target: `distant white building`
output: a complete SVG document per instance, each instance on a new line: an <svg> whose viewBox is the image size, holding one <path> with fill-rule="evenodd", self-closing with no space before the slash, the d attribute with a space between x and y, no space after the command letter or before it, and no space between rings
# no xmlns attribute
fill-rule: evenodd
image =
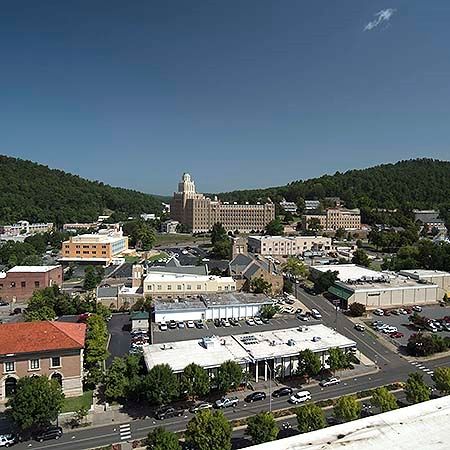
<svg viewBox="0 0 450 450"><path fill-rule="evenodd" d="M53 223L31 223L25 220L23 220L12 225L8 225L0 226L0 233L8 236L31 235L40 233L51 232L53 229Z"/></svg>
<svg viewBox="0 0 450 450"><path fill-rule="evenodd" d="M292 202L289 202L284 199L282 200L284 201L280 202L280 206L285 212L289 212L293 214L296 214L298 209L296 203Z"/></svg>
<svg viewBox="0 0 450 450"><path fill-rule="evenodd" d="M248 237L248 246L250 251L256 253L263 255L272 255L289 256L302 255L306 252L311 252L330 251L332 248L332 241L330 237L314 236L268 236L270 235L258 236L253 235Z"/></svg>
<svg viewBox="0 0 450 450"><path fill-rule="evenodd" d="M306 211L315 210L319 208L321 203L320 202L319 200L305 200L305 209Z"/></svg>
<svg viewBox="0 0 450 450"><path fill-rule="evenodd" d="M173 234L177 233L177 228L179 224L179 222L171 219L166 221L161 224L161 232L164 233Z"/></svg>

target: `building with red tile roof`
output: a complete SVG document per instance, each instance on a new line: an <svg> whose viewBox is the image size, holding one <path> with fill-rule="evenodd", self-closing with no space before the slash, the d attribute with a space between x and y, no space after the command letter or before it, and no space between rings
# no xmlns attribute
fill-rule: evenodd
<svg viewBox="0 0 450 450"><path fill-rule="evenodd" d="M86 329L86 325L81 323L73 323L41 321L37 322L27 322L0 324L0 403L5 402L10 394L15 391L17 380L24 376L44 375L59 382L66 396L76 396L82 394L83 365L83 357Z"/></svg>

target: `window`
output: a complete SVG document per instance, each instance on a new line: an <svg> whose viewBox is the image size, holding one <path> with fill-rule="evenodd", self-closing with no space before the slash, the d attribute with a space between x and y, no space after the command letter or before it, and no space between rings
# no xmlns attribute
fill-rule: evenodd
<svg viewBox="0 0 450 450"><path fill-rule="evenodd" d="M26 287L26 282L24 281L21 282L21 287L24 288Z"/></svg>
<svg viewBox="0 0 450 450"><path fill-rule="evenodd" d="M16 287L16 283L15 282L11 282L10 286L11 288L15 288Z"/></svg>
<svg viewBox="0 0 450 450"><path fill-rule="evenodd" d="M167 288L168 291L170 291L172 287L171 285L168 285Z"/></svg>
<svg viewBox="0 0 450 450"><path fill-rule="evenodd" d="M201 290L201 285L197 285L197 290Z"/></svg>
<svg viewBox="0 0 450 450"><path fill-rule="evenodd" d="M4 372L11 373L11 372L15 372L15 362L11 361L4 363Z"/></svg>
<svg viewBox="0 0 450 450"><path fill-rule="evenodd" d="M29 369L32 370L36 370L40 369L40 360L38 359L31 359L29 362Z"/></svg>
<svg viewBox="0 0 450 450"><path fill-rule="evenodd" d="M35 287L38 288L40 287L40 282L39 281L35 281L34 284Z"/></svg>
<svg viewBox="0 0 450 450"><path fill-rule="evenodd" d="M52 357L50 363L51 361L51 367L53 368L57 367L61 367L61 358L58 356L54 357Z"/></svg>
<svg viewBox="0 0 450 450"><path fill-rule="evenodd" d="M182 290L182 285L177 285L177 289L180 290Z"/></svg>
<svg viewBox="0 0 450 450"><path fill-rule="evenodd" d="M157 290L162 290L162 285L157 285Z"/></svg>
<svg viewBox="0 0 450 450"><path fill-rule="evenodd" d="M187 285L187 290L191 290L191 285Z"/></svg>

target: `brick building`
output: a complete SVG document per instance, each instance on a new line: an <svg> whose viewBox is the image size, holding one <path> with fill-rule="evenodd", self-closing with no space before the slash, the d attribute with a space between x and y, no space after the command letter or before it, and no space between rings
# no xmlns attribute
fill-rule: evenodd
<svg viewBox="0 0 450 450"><path fill-rule="evenodd" d="M263 204L242 204L223 202L217 199L213 200L196 191L195 184L188 173L184 173L181 181L178 185L178 192L175 193L171 202L171 218L187 226L194 233L206 232L210 231L215 223L221 223L227 231L256 232L264 230L266 225L275 218L275 205L269 200Z"/></svg>
<svg viewBox="0 0 450 450"><path fill-rule="evenodd" d="M361 217L359 209L329 208L322 214L305 214L303 217L303 227L308 230L311 219L316 219L320 225L321 229L326 230L333 230L335 231L339 229L350 230L361 230Z"/></svg>
<svg viewBox="0 0 450 450"><path fill-rule="evenodd" d="M64 394L68 397L81 395L83 391L82 385L83 373L83 356L86 328L86 324L43 321L41 322L27 322L0 324L0 403L4 403L10 395L15 392L17 380L25 376L45 376L56 381L61 384Z"/></svg>
<svg viewBox="0 0 450 450"><path fill-rule="evenodd" d="M40 289L56 285L60 287L63 281L63 273L61 264L56 266L16 266L6 272L0 272L0 299L10 302L15 301L19 302L28 300L36 289Z"/></svg>

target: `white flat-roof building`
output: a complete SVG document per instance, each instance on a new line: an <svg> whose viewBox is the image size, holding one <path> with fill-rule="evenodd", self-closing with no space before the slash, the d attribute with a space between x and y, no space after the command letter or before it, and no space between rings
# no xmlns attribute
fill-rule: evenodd
<svg viewBox="0 0 450 450"><path fill-rule="evenodd" d="M258 294L238 292L215 294L207 294L196 297L177 299L169 302L155 301L155 323L169 322L171 320L179 321L198 320L228 319L231 318L247 318L257 316L263 306L272 304L274 301L264 294Z"/></svg>
<svg viewBox="0 0 450 450"><path fill-rule="evenodd" d="M302 255L306 252L315 251L330 251L332 248L332 242L331 238L319 236L265 236L257 236L253 235L248 237L248 244L250 252L258 253L262 255L274 255L289 256Z"/></svg>
<svg viewBox="0 0 450 450"><path fill-rule="evenodd" d="M179 296L184 296L225 292L231 292L236 290L236 283L232 277L223 277L211 275L206 275L166 273L153 273L148 274L144 279L143 285L144 295L151 295L156 298L163 297L175 298Z"/></svg>
<svg viewBox="0 0 450 450"><path fill-rule="evenodd" d="M418 281L409 277L389 272L379 272L351 264L344 264L340 265L332 265L314 266L310 268L313 276L329 271L338 273L338 281L330 287L329 292L341 299L344 309L352 303L358 302L364 305L369 309L398 307L419 304L434 304L443 298L439 296L440 289L437 284Z"/></svg>
<svg viewBox="0 0 450 450"><path fill-rule="evenodd" d="M435 270L417 269L401 270L399 274L409 277L418 281L426 283L435 284L439 286L439 294L442 298L445 294L450 295L450 273L442 271Z"/></svg>
<svg viewBox="0 0 450 450"><path fill-rule="evenodd" d="M344 350L349 350L356 347L356 343L326 326L319 324L310 326L301 326L297 328L259 332L222 337L209 337L195 340L148 345L144 345L144 359L148 370L159 364L169 364L176 373L182 372L187 365L194 362L207 369L213 378L217 368L224 362L230 360L237 362L257 380L261 378L267 380L269 371L275 371L279 377L289 376L296 373L298 366L298 354L308 348L319 355L325 368L329 349L338 347Z"/></svg>
<svg viewBox="0 0 450 450"><path fill-rule="evenodd" d="M395 448L395 450L447 450L449 446L449 437L448 424L450 420L450 395L440 398L420 403L399 409L306 433L253 446L247 448L253 450L383 450L390 448Z"/></svg>

